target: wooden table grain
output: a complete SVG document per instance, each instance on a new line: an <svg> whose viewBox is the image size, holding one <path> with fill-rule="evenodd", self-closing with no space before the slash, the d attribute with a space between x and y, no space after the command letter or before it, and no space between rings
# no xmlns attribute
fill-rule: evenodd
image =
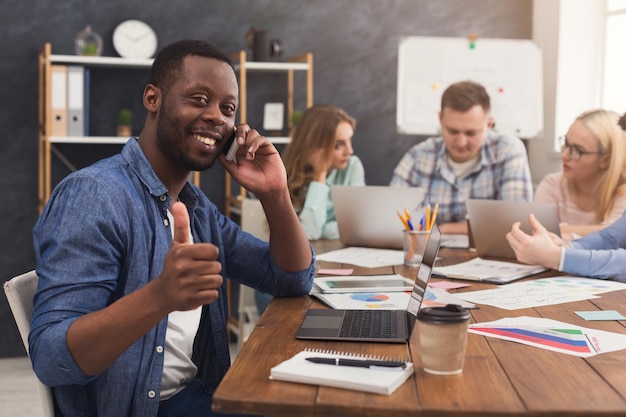
<svg viewBox="0 0 626 417"><path fill-rule="evenodd" d="M310 296L277 299L273 300L253 331L214 395L213 408L218 412L273 416L465 416L626 416L626 350L608 353L586 359L469 333L465 362L462 374L455 376L437 376L428 374L421 370L417 328L407 344L307 341L296 340L295 335L308 308L326 308ZM416 374L391 395L379 395L349 390L268 380L270 369L307 347L343 351L360 354L410 358L415 364ZM507 317L528 316L548 318L586 327L626 334L623 321L585 321L573 312L583 310L616 310L626 316L626 291L603 293L601 298L556 305L510 311L484 305L472 311L472 322L485 322ZM319 262L321 268L351 267L355 269L354 274L369 274L398 273L413 278L417 269L403 266L370 269L335 263ZM473 258L475 254L465 249L445 249L440 250L441 264L452 264ZM317 241L314 245L318 253L341 248L337 241ZM496 287L492 284L476 283L459 291L471 291ZM539 276L553 276L557 274L547 272Z"/></svg>

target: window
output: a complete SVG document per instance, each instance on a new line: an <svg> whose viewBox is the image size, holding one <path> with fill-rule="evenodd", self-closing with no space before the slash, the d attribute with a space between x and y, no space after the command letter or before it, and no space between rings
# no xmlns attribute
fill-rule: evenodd
<svg viewBox="0 0 626 417"><path fill-rule="evenodd" d="M605 39L602 84L602 107L608 109L613 110L621 114L626 111L626 0L606 0Z"/></svg>

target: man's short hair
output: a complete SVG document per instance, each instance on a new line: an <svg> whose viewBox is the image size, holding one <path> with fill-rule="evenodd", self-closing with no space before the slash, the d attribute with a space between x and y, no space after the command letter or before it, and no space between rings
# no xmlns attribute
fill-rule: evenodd
<svg viewBox="0 0 626 417"><path fill-rule="evenodd" d="M159 52L154 61L151 70L149 83L159 88L165 96L171 87L183 74L183 61L186 56L192 55L215 59L227 63L232 67L232 62L229 56L225 54L222 50L210 42L199 40L181 40L166 46Z"/></svg>
<svg viewBox="0 0 626 417"><path fill-rule="evenodd" d="M450 85L443 93L441 101L441 112L447 107L459 112L466 112L476 105L480 105L487 114L490 110L490 98L485 89L482 85L471 81L462 81Z"/></svg>

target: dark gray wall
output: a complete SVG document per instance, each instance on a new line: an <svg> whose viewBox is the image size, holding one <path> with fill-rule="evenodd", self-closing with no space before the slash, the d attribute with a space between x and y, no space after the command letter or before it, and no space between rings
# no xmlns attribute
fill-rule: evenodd
<svg viewBox="0 0 626 417"><path fill-rule="evenodd" d="M282 40L286 55L296 55L309 51L314 53L314 102L339 105L359 120L354 140L355 151L363 160L368 184L381 185L389 183L393 169L404 152L422 138L397 134L395 129L397 50L399 37L410 35L439 36L465 36L474 32L485 38L531 38L532 0L317 0L305 1L283 0L176 1L156 0L88 0L42 1L4 0L0 5L0 98L0 144L0 187L3 197L0 212L0 282L35 267L30 232L37 216L37 155L38 115L37 54L45 42L51 42L54 54L74 54L73 38L87 23L104 38L103 55L116 56L110 39L115 25L125 19L137 18L147 22L157 31L160 46L185 38L209 39L230 53L245 48L244 35L251 26L269 29L272 36ZM148 70L107 70L93 71L90 115L93 135L114 135L116 110L125 106L135 109L135 132L142 126L141 92ZM251 89L258 91L250 96L249 118L252 125L260 124L260 109L264 102L283 99L284 78L273 76L250 79ZM0 356L23 355L24 351L5 298L0 296ZM118 151L120 146L89 146L62 147L74 164L80 167ZM202 188L219 206L223 205L223 170L218 166L202 175ZM55 181L69 172L56 160L54 164Z"/></svg>

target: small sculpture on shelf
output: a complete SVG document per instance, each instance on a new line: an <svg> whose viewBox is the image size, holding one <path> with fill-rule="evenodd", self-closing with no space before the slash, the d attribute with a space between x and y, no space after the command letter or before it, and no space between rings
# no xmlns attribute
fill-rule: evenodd
<svg viewBox="0 0 626 417"><path fill-rule="evenodd" d="M271 58L281 56L283 52L282 42L278 39L269 39L269 33L265 30L259 30L251 27L249 31L246 33L245 38L247 46L252 49L253 55L253 60L258 62L269 61Z"/></svg>
<svg viewBox="0 0 626 417"><path fill-rule="evenodd" d="M90 56L100 56L102 48L102 37L92 30L90 25L88 25L76 35L75 42L75 50L77 55Z"/></svg>
<svg viewBox="0 0 626 417"><path fill-rule="evenodd" d="M132 136L132 111L128 109L121 109L118 114L117 136L124 137L128 137Z"/></svg>

